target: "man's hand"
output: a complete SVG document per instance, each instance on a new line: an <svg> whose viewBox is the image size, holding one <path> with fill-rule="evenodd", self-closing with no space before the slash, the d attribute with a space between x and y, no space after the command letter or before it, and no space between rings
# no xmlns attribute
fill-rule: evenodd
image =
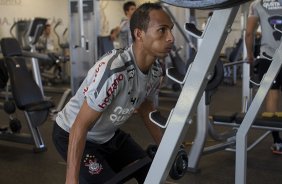
<svg viewBox="0 0 282 184"><path fill-rule="evenodd" d="M253 64L255 60L253 55L249 56L247 58L247 63L252 64Z"/></svg>
<svg viewBox="0 0 282 184"><path fill-rule="evenodd" d="M161 128L150 121L149 117L149 113L155 110L153 103L154 102L148 101L150 100L145 100L138 109L138 112L141 116L144 122L146 127L149 131L153 138L156 143L159 144L161 141L163 133Z"/></svg>

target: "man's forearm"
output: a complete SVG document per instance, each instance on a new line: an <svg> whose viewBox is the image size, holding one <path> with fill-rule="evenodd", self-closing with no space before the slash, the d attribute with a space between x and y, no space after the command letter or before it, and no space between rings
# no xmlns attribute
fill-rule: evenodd
<svg viewBox="0 0 282 184"><path fill-rule="evenodd" d="M140 107L138 111L140 112L140 116L141 115L146 127L149 131L149 132L152 136L155 142L158 144L160 143L162 138L163 132L161 128L153 123L151 121L149 117L149 113L155 110L154 107L153 102L149 101L145 101Z"/></svg>
<svg viewBox="0 0 282 184"><path fill-rule="evenodd" d="M253 52L254 54L253 49L254 36L250 33L248 34L247 34L245 38L246 46L247 54L248 58L253 57Z"/></svg>
<svg viewBox="0 0 282 184"><path fill-rule="evenodd" d="M86 131L78 128L72 127L71 131L70 132L69 143L68 150L67 167L66 180L66 184L78 184L79 180L79 176L80 166L82 155L85 146L86 138L86 133L82 131Z"/></svg>

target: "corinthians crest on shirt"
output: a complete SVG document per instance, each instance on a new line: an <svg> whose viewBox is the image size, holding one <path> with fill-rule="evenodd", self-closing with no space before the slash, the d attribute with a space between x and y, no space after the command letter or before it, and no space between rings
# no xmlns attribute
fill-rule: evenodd
<svg viewBox="0 0 282 184"><path fill-rule="evenodd" d="M95 175L100 174L103 168L101 163L100 162L99 164L97 159L94 155L90 155L88 153L85 157L85 159L83 161L85 166L88 167L88 170L91 175Z"/></svg>

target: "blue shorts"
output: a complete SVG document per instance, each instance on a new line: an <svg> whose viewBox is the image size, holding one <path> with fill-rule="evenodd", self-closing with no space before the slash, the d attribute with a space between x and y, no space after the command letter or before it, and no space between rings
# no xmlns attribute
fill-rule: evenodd
<svg viewBox="0 0 282 184"><path fill-rule="evenodd" d="M117 130L114 137L109 141L103 144L98 144L91 142L87 141L86 143L81 162L79 180L79 184L99 184L104 183L108 180L114 177L114 175L120 171L126 166L131 163L139 159L143 158L147 156L146 152L133 140L129 134L127 134L121 130ZM68 147L69 133L64 130L55 123L54 122L53 137L53 141L57 150L66 162L67 159L67 151ZM126 179L135 178L139 183L143 183L150 168L150 163L128 178ZM124 184L124 181L120 182Z"/></svg>

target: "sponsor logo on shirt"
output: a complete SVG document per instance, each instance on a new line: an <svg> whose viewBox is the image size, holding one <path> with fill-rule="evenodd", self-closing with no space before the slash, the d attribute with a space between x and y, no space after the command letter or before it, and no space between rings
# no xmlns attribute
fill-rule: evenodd
<svg viewBox="0 0 282 184"><path fill-rule="evenodd" d="M122 123L134 112L134 108L133 107L131 108L123 108L119 106L117 106L114 110L112 114L110 116L110 120L117 125Z"/></svg>
<svg viewBox="0 0 282 184"><path fill-rule="evenodd" d="M95 71L95 77L93 81L94 83L95 81L95 80L99 71L100 71L101 66L105 64L105 62L100 62L98 65L98 66Z"/></svg>
<svg viewBox="0 0 282 184"><path fill-rule="evenodd" d="M95 70L95 74L94 77L95 75L93 82L95 82L95 80L99 71L100 71L101 66L105 64L105 62L100 62ZM87 86L83 89L83 93L84 95L88 92L89 86ZM95 90L95 97L97 97L97 93Z"/></svg>
<svg viewBox="0 0 282 184"><path fill-rule="evenodd" d="M115 78L113 82L107 90L107 96L108 97L104 98L103 103L99 104L98 106L103 109L110 103L110 98L114 93L116 90L119 83L123 80L124 80L124 75L122 74L118 74L120 75L116 78Z"/></svg>
<svg viewBox="0 0 282 184"><path fill-rule="evenodd" d="M269 10L273 10L280 9L282 8L279 2L275 0L264 0L262 1L262 5L265 9Z"/></svg>

